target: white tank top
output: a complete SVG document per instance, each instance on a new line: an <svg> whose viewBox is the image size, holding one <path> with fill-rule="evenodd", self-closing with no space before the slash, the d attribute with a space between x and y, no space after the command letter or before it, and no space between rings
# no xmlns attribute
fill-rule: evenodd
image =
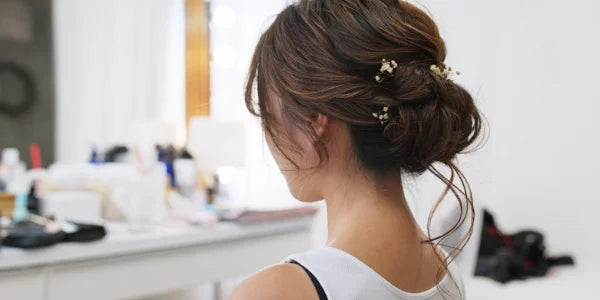
<svg viewBox="0 0 600 300"><path fill-rule="evenodd" d="M353 256L339 249L331 247L326 247L290 256L284 261L288 263L295 261L311 273L322 287L328 300L458 300L465 300L464 287L459 270L454 262L449 265L449 271L436 287L420 293L409 293L397 288L368 266Z"/></svg>

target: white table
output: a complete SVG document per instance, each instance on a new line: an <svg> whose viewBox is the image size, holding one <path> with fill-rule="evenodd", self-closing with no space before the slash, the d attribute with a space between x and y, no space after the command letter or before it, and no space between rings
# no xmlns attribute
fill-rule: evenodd
<svg viewBox="0 0 600 300"><path fill-rule="evenodd" d="M207 282L217 282L251 273L270 264L276 263L289 254L309 249L312 218L300 218L291 220L250 225L240 225L232 223L221 223L212 228L192 227L154 227L139 231L133 231L124 224L109 224L109 234L101 241L85 244L62 244L39 250L0 249L0 299L49 299L53 300L86 299L131 299L191 288Z"/></svg>

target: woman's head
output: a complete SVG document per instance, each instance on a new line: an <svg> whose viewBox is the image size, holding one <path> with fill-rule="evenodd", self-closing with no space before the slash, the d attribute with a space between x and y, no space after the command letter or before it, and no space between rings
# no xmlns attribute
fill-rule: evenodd
<svg viewBox="0 0 600 300"><path fill-rule="evenodd" d="M462 87L430 70L431 65L445 68L446 47L434 21L420 9L404 1L393 0L302 0L283 10L260 39L252 61L246 91L246 102L250 111L260 117L271 148L282 169L296 169L295 175L286 174L291 190L301 200L317 200L320 195L306 187L319 186L306 181L319 181L313 176L301 176L310 170L312 174L335 156L352 162L372 178L401 173L422 173L437 162L452 166L453 159L476 139L480 129L480 116L469 93ZM382 64L382 59L393 60L398 65L390 76L378 81L374 78ZM380 111L387 106L389 118L384 124L372 115ZM328 136L323 137L324 127L330 128Z"/></svg>

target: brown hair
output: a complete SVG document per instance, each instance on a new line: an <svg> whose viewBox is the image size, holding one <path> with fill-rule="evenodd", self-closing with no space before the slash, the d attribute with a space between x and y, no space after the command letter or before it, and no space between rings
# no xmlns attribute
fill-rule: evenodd
<svg viewBox="0 0 600 300"><path fill-rule="evenodd" d="M404 1L394 0L302 0L285 8L259 40L251 63L245 98L248 109L261 119L265 133L273 138L277 147L285 140L274 129L273 101L280 101L280 108L285 124L299 130L311 138L322 159L327 158L326 150L311 125L318 112L347 124L353 142L353 150L362 166L378 176L399 171L408 174L419 174L429 170L446 184L446 189L431 212L427 228L429 239L423 242L439 245L441 241L459 229L471 215L468 232L452 250L448 259L453 259L467 242L471 234L474 215L472 197L469 186L464 176L454 163L455 156L462 152L477 139L481 128L481 118L470 94L461 86L432 72L429 66L436 65L443 69L446 52L445 44L434 21L422 10ZM454 226L440 236L432 237L429 229L433 215L442 200L450 191L458 200L461 214ZM398 66L391 77L378 84L374 78L381 65L383 58L397 62ZM383 125L371 115L389 105L389 121ZM433 163L445 164L451 171L447 178ZM458 187L454 182L456 176L459 183ZM449 261L443 263L445 270ZM279 99L270 99L275 94Z"/></svg>

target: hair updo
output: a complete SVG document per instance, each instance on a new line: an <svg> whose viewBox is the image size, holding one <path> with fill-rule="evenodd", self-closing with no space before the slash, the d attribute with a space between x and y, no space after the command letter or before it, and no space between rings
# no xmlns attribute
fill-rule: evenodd
<svg viewBox="0 0 600 300"><path fill-rule="evenodd" d="M470 211L472 224L472 198L465 178L453 162L454 158L476 140L481 128L481 118L470 94L461 86L432 72L429 66L436 65L443 68L446 55L445 44L434 21L422 10L404 1L396 0L302 0L284 9L260 38L251 63L245 98L248 109L261 119L265 132L277 140L277 134L273 131L274 117L272 113L270 95L277 95L281 104L282 115L286 122L313 139L316 148L323 157L328 157L311 124L317 112L347 124L352 138L353 150L362 166L376 174L401 171L405 173L420 174L428 169L446 184L447 188L440 200L450 191L458 198L462 213ZM384 59L396 61L398 66L390 76L381 82L374 79ZM428 242L438 241L453 232L465 222L468 213L462 214L452 229L438 237L429 237ZM389 121L383 124L371 114L389 106ZM437 162L450 167L451 175L447 178L433 166ZM461 248L470 236L470 231L457 248ZM456 175L463 187L453 184ZM255 90L258 98L254 100Z"/></svg>

